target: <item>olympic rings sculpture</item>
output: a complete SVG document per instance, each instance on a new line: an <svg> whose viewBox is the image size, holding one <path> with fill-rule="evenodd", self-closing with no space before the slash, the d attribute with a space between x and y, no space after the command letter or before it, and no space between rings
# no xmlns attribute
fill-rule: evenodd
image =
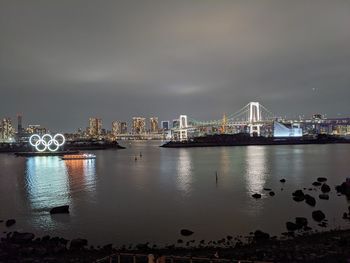
<svg viewBox="0 0 350 263"><path fill-rule="evenodd" d="M48 150L52 152L58 151L59 147L63 146L65 142L65 138L63 135L58 133L52 137L50 134L45 134L42 136L35 134L31 135L29 139L29 143L39 152L43 152L47 150Z"/></svg>

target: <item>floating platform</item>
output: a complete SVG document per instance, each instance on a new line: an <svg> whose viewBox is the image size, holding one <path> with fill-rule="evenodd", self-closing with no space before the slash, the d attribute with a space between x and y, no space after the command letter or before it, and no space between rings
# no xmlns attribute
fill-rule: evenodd
<svg viewBox="0 0 350 263"><path fill-rule="evenodd" d="M73 154L77 154L80 152L78 151L59 151L55 152L17 152L13 153L17 156L26 157L34 157L41 156L45 157L54 156L61 156Z"/></svg>

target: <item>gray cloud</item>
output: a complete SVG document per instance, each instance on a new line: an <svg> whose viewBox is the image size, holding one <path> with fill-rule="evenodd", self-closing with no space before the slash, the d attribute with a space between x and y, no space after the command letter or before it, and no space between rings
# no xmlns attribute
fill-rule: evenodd
<svg viewBox="0 0 350 263"><path fill-rule="evenodd" d="M129 120L133 115L157 115L162 119L171 119L184 112L196 119L220 119L223 112L232 113L250 101L259 101L275 113L290 116L320 112L329 116L350 115L349 103L350 89L350 3L346 1L246 1L87 1L26 1L2 0L0 4L0 87L1 91L0 114L14 116L16 112L23 112L26 123L41 123L53 129L71 130L87 126L87 117L96 115L104 118L107 129L113 119Z"/></svg>

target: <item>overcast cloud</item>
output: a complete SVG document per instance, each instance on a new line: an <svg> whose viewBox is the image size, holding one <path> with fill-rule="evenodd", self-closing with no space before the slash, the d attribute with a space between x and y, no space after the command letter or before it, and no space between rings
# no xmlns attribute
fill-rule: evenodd
<svg viewBox="0 0 350 263"><path fill-rule="evenodd" d="M31 1L0 0L0 117L9 116L14 118L17 112L23 112L25 124L39 123L54 130L72 131L80 127L86 127L90 116L98 116L103 119L105 128L110 128L112 120L129 120L133 116L159 116L160 120L176 118L180 114L187 114L197 120L220 119L223 113L233 113L251 101L259 101L277 115L294 117L300 114L325 113L329 116L350 116L349 100L350 96L350 1L280 1L187 0L131 1L89 1L85 0Z"/></svg>

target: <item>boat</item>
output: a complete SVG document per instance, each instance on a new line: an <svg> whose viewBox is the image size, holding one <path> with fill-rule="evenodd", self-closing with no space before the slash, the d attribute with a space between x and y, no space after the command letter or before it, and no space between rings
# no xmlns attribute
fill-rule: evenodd
<svg viewBox="0 0 350 263"><path fill-rule="evenodd" d="M83 153L85 154L73 154L65 155L60 158L63 160L79 160L92 159L96 159L96 155L94 154L89 154Z"/></svg>

